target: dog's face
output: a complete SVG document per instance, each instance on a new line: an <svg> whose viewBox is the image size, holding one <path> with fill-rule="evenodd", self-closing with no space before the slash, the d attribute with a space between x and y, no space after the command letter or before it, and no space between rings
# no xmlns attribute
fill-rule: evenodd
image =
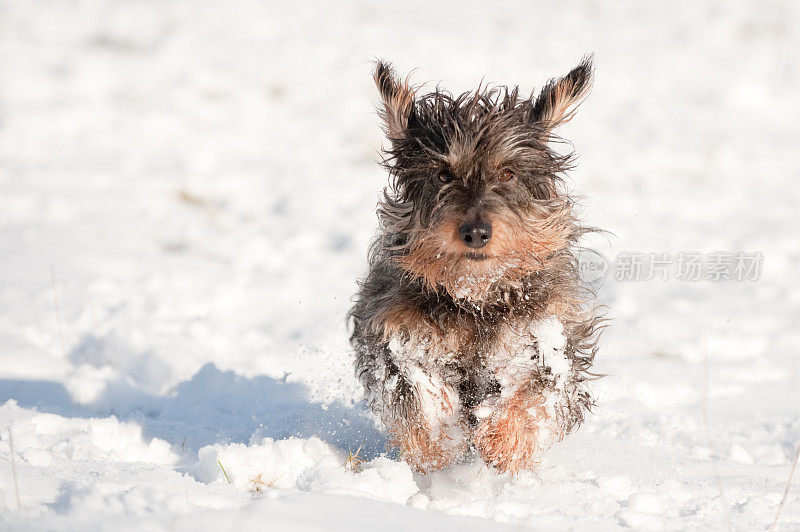
<svg viewBox="0 0 800 532"><path fill-rule="evenodd" d="M391 145L385 163L394 177L393 190L382 205L381 215L388 229L401 237L396 260L410 275L421 278L433 289L445 288L453 297L480 300L498 283L513 284L544 266L548 256L568 246L574 229L570 200L560 192L558 174L569 167L570 157L556 154L548 145L555 139L552 129L569 120L591 86L591 64L587 59L565 77L548 83L536 98L519 98L518 89L497 88L454 96L440 90L418 97L408 84L399 80L388 65L380 63L374 76L383 101L382 115Z"/></svg>

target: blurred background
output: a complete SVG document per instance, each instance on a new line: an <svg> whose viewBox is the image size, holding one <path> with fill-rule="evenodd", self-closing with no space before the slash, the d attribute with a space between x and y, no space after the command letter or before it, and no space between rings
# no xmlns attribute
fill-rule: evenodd
<svg viewBox="0 0 800 532"><path fill-rule="evenodd" d="M617 451L642 447L666 452L664 478L683 458L728 460L742 478L766 478L780 486L800 435L798 376L800 290L797 285L800 115L800 5L792 2L523 2L461 3L344 1L311 3L114 0L0 1L0 6L0 380L0 401L88 415L146 411L156 398L169 396L208 364L244 379L261 376L304 384L315 401L356 404L361 392L353 378L344 319L357 278L365 272L367 247L376 227L374 208L387 176L378 166L381 138L370 71L375 58L390 60L415 83L441 84L455 93L475 88L480 81L519 85L525 94L573 67L586 52L595 53L595 88L573 121L559 131L581 156L567 183L581 200L584 221L612 232L601 251L611 259L621 252L762 252L760 279L751 282L607 281L600 294L613 320L596 367L611 376L597 384L600 417L591 420L583 436L619 441ZM709 450L700 429L702 397L706 397L718 451ZM57 393L30 383L58 383ZM709 381L702 380L705 359L709 360Z"/></svg>

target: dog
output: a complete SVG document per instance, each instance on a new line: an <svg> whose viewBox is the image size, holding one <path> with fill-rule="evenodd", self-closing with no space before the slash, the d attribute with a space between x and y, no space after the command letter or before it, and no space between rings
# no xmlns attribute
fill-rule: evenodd
<svg viewBox="0 0 800 532"><path fill-rule="evenodd" d="M456 96L439 88L422 96L386 62L377 61L373 76L380 96L379 112L389 144L383 151L383 164L391 178L378 207L379 233L370 249L368 275L362 280L349 316L357 375L364 387L367 403L382 421L399 456L417 471L427 473L476 455L501 473L535 469L545 451L580 425L593 403L586 383L598 376L591 371L602 321L593 297L580 280L575 252L580 237L592 229L580 225L562 176L574 166L574 156L555 152L556 128L570 120L591 89L593 77L592 57L587 56L564 77L550 80L537 95L522 97L518 87L482 87Z"/></svg>

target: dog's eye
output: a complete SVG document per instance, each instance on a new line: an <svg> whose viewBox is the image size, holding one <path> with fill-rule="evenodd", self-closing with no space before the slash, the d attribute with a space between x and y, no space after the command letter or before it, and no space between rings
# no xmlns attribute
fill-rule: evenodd
<svg viewBox="0 0 800 532"><path fill-rule="evenodd" d="M440 171L437 177L439 182L443 184L447 184L453 180L453 176L447 171Z"/></svg>
<svg viewBox="0 0 800 532"><path fill-rule="evenodd" d="M515 175L513 171L509 169L505 169L498 175L497 179L502 182L507 182L511 180L515 177Z"/></svg>

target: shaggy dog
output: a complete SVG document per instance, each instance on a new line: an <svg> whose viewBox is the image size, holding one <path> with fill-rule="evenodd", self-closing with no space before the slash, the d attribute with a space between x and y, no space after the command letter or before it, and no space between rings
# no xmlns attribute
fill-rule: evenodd
<svg viewBox="0 0 800 532"><path fill-rule="evenodd" d="M380 417L402 457L421 473L439 469L469 453L478 453L486 463L503 472L534 468L544 451L580 424L592 403L587 387L600 323L591 295L581 284L574 251L579 237L589 230L578 223L561 177L574 158L554 152L555 128L569 120L592 86L592 59L587 57L563 78L549 81L537 96L521 97L517 87L482 88L456 96L438 89L424 96L394 73L390 64L379 62L373 75L382 101L380 112L390 144L383 162L392 179L378 208L380 232L370 251L368 276L362 282L350 315L357 374L365 388L369 405Z"/></svg>

